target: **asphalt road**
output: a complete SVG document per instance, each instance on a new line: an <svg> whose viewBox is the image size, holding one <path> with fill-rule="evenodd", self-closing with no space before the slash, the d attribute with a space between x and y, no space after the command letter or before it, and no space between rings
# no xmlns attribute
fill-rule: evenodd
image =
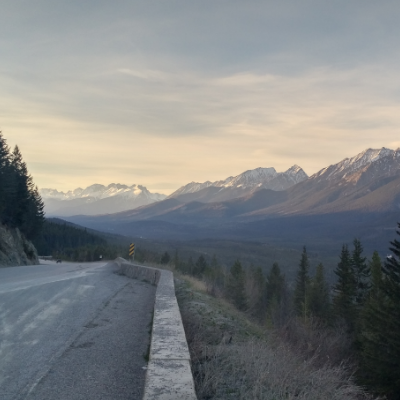
<svg viewBox="0 0 400 400"><path fill-rule="evenodd" d="M91 400L129 400L142 398L147 361L144 356L147 352L150 339L149 328L151 323L155 292L155 286L116 274L113 266L104 262L90 263L66 263L58 264L44 261L44 265L22 267L0 268L0 400L7 400Z"/></svg>

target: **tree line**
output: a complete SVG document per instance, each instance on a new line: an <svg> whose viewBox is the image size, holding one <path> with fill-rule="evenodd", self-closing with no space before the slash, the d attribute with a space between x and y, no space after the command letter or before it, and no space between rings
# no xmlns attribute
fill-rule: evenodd
<svg viewBox="0 0 400 400"><path fill-rule="evenodd" d="M44 204L38 191L38 188L34 185L32 177L29 173L26 164L23 160L21 153L17 145L11 152L1 131L0 132L0 222L4 225L10 228L18 228L28 239L32 239L40 232L44 219Z"/></svg>
<svg viewBox="0 0 400 400"><path fill-rule="evenodd" d="M100 259L114 259L119 256L127 256L128 251L125 247L109 244L107 240L93 233L88 232L86 228L76 227L61 220L53 219L46 219L43 224L41 232L34 238L33 242L39 254L45 256L53 256L53 258L61 259L71 261L85 262L86 261L96 261Z"/></svg>
<svg viewBox="0 0 400 400"><path fill-rule="evenodd" d="M56 259L78 262L87 262L100 260L100 255L102 260L112 260L118 257L129 258L129 246L126 238L121 245L121 240L117 237L104 237L98 232L92 231L82 227L71 224L57 218L45 219L41 232L32 241L40 256L51 256ZM160 259L159 255L153 251L145 248L137 247L135 251L135 260L141 262L155 262Z"/></svg>
<svg viewBox="0 0 400 400"><path fill-rule="evenodd" d="M260 267L243 268L241 263L238 259L229 269L220 265L215 256L208 260L201 254L195 262L191 256L188 260L181 260L177 250L173 258L166 251L160 259L163 264L172 263L181 273L191 275L204 281L208 292L213 295L225 297L239 309L265 325L277 328L286 324L288 320L294 319L306 329L313 329L316 325L320 336L324 331L340 330L344 341L350 343L351 356L355 359L358 367L356 375L359 383L376 393L395 400L400 400L400 240L394 239L390 244L390 254L383 262L376 250L369 261L363 254L363 247L359 239L354 239L351 250L346 244L342 246L338 263L334 271L337 278L336 282L332 287L327 283L323 264L318 265L314 275L310 276L310 265L306 247L303 248L294 285L290 286L277 263L273 264L265 276Z"/></svg>

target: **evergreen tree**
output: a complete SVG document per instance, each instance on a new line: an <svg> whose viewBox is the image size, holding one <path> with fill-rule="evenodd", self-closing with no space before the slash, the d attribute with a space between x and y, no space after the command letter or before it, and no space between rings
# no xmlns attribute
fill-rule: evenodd
<svg viewBox="0 0 400 400"><path fill-rule="evenodd" d="M286 287L285 276L281 272L278 263L275 262L272 266L268 274L267 274L265 287L266 295L266 302L267 314L274 324L278 325L282 323L286 313L285 301L286 299Z"/></svg>
<svg viewBox="0 0 400 400"><path fill-rule="evenodd" d="M266 311L265 280L261 267L256 268L252 266L248 271L248 276L246 280L246 293L248 309L251 315L252 315L260 320L263 320Z"/></svg>
<svg viewBox="0 0 400 400"><path fill-rule="evenodd" d="M30 198L30 193L33 188L33 184L31 176L28 173L26 165L22 158L22 154L16 145L13 152L12 151L11 160L12 173L14 191L13 196L13 204L10 206L8 211L11 217L11 224L15 227L19 227L24 223L28 213Z"/></svg>
<svg viewBox="0 0 400 400"><path fill-rule="evenodd" d="M354 247L350 261L350 264L353 272L355 283L355 302L359 311L363 305L370 286L369 282L370 274L370 270L366 262L366 257L362 257L363 248L360 241L355 238L353 243Z"/></svg>
<svg viewBox="0 0 400 400"><path fill-rule="evenodd" d="M353 330L355 321L356 313L354 304L354 300L356 295L356 287L354 275L351 266L350 254L347 245L343 245L340 257L340 260L337 267L334 271L338 278L337 282L334 287L333 309L335 317L344 320L350 330Z"/></svg>
<svg viewBox="0 0 400 400"><path fill-rule="evenodd" d="M29 193L29 203L27 212L26 212L24 220L20 228L23 233L25 234L28 239L32 239L38 235L41 230L45 220L44 215L44 203L40 195L37 186Z"/></svg>
<svg viewBox="0 0 400 400"><path fill-rule="evenodd" d="M160 262L162 264L168 264L170 260L170 256L168 252L166 250L165 252L162 256Z"/></svg>
<svg viewBox="0 0 400 400"><path fill-rule="evenodd" d="M310 280L309 277L309 261L305 245L303 251L300 262L296 280L296 285L294 291L294 308L297 315L306 318L308 311L308 293Z"/></svg>
<svg viewBox="0 0 400 400"><path fill-rule="evenodd" d="M245 310L247 305L246 297L245 292L245 280L246 278L245 273L239 260L236 260L234 264L231 268L227 284L227 297L231 299L236 307L240 310Z"/></svg>
<svg viewBox="0 0 400 400"><path fill-rule="evenodd" d="M207 268L207 263L205 257L202 255L200 255L196 262L194 266L193 275L197 277L202 277L204 273Z"/></svg>
<svg viewBox="0 0 400 400"><path fill-rule="evenodd" d="M18 146L15 146L14 151L10 155L8 147L4 138L0 131L0 222L12 228L18 228L27 238L32 239L38 234L44 221L44 205L37 189L34 185Z"/></svg>
<svg viewBox="0 0 400 400"><path fill-rule="evenodd" d="M204 273L205 282L206 282L207 291L212 294L216 296L218 292L222 292L224 284L224 272L221 265L219 263L215 254L214 254L211 261L211 265L208 265Z"/></svg>
<svg viewBox="0 0 400 400"><path fill-rule="evenodd" d="M361 356L361 364L364 382L373 388L379 393L387 395L391 399L400 399L400 241L395 239L391 243L390 251L394 253L386 258L382 271L383 278L380 282L379 273L374 272L371 291L377 295L367 304L363 320L363 330L361 340L362 349ZM399 229L396 234L400 235Z"/></svg>
<svg viewBox="0 0 400 400"><path fill-rule="evenodd" d="M381 289L383 276L382 271L382 262L380 257L377 251L374 251L371 262L370 262L369 266L371 273L371 287L369 293L370 297L375 298L373 299L378 299L381 293Z"/></svg>
<svg viewBox="0 0 400 400"><path fill-rule="evenodd" d="M180 270L181 270L180 260L179 258L178 249L175 250L174 259L174 263L175 269Z"/></svg>
<svg viewBox="0 0 400 400"><path fill-rule="evenodd" d="M325 279L324 272L324 268L321 262L317 267L315 277L311 281L309 293L309 309L311 314L319 319L319 320L327 322L330 318L330 306L329 286Z"/></svg>
<svg viewBox="0 0 400 400"><path fill-rule="evenodd" d="M8 205L12 188L10 169L10 151L5 139L0 130L0 214L2 223L6 223L7 219L4 212Z"/></svg>

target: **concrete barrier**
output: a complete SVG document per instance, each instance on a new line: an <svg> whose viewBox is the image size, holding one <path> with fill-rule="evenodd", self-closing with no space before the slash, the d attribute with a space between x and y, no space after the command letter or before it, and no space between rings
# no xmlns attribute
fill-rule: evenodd
<svg viewBox="0 0 400 400"><path fill-rule="evenodd" d="M131 278L146 281L157 285L149 361L146 377L145 390L143 400L178 400L182 399L189 400L196 400L193 378L191 370L190 356L181 317L175 294L173 274L169 271L133 264L121 258L116 258L116 262L121 273Z"/></svg>

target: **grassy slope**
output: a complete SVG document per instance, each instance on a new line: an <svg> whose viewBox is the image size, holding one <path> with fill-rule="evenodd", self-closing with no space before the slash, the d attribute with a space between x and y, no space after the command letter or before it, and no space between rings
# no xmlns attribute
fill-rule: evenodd
<svg viewBox="0 0 400 400"><path fill-rule="evenodd" d="M192 359L192 368L199 400L233 399L308 400L357 400L372 399L353 383L348 371L342 366L317 365L313 357L305 359L303 354L295 351L276 337L272 331L266 331L256 324L247 319L245 315L236 310L228 302L206 295L204 284L192 278L179 276L176 280L176 292L183 319Z"/></svg>

